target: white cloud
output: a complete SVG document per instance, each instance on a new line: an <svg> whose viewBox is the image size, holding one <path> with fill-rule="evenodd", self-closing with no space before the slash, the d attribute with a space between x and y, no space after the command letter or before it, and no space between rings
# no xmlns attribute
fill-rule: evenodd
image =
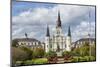
<svg viewBox="0 0 100 67"><path fill-rule="evenodd" d="M36 8L30 9L26 11L23 12L17 16L14 16L12 21L15 23L28 23L26 24L30 23L37 24L35 23L40 23L44 24L51 23L49 24L53 23L54 24L57 19L57 15L58 11L59 10L61 14L61 18L64 24L64 22L67 22L71 21L71 20L81 16L87 13L88 11L88 7L84 6L80 6L66 5L59 5L57 6L56 6L50 9L48 8L42 8L44 7L40 8Z"/></svg>
<svg viewBox="0 0 100 67"><path fill-rule="evenodd" d="M73 30L75 31L72 31L72 36L74 40L72 41L75 41L81 38L85 38L89 36L87 35L90 34L90 36L94 38L95 36L95 22L91 22L89 25L89 22L85 21L84 21L82 22L80 23L82 24L75 26L77 27Z"/></svg>
<svg viewBox="0 0 100 67"><path fill-rule="evenodd" d="M21 13L16 16L13 16L12 19L12 32L13 36L11 37L15 38L19 37L18 38L23 36L24 38L24 34L25 32L29 33L29 35L28 33L29 37L35 37L36 39L36 36L39 40L39 38L43 40L45 40L41 38L45 38L44 37L46 33L46 25L48 24L50 27L50 33L53 34L52 32L54 32L56 24L58 11L59 9L60 13L62 22L62 25L66 25L62 27L66 30L62 30L66 32L63 33L67 33L67 29L68 27L66 26L70 25L73 26L72 29L73 27L72 32L73 30L72 34L75 41L75 38L79 38L79 37L84 35L84 33L88 31L87 28L88 28L87 24L88 20L83 21L85 20L83 18L89 19L87 18L88 10L89 10L87 6L83 6L67 5L59 5L55 6L51 8L42 8L44 7L38 8L40 7L36 8L33 8L28 10ZM82 32L80 36L79 35L80 32ZM91 24L92 26L95 24ZM93 33L94 35L94 32L90 32ZM94 29L93 26L92 28Z"/></svg>

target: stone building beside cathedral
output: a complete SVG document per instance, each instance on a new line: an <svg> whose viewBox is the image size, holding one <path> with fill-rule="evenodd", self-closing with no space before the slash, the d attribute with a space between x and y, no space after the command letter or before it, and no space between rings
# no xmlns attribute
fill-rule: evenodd
<svg viewBox="0 0 100 67"><path fill-rule="evenodd" d="M63 51L71 51L71 34L70 27L69 25L68 32L67 36L64 35L62 30L63 28L61 23L60 12L58 12L58 18L56 23L56 27L54 28L56 28L55 33L56 34L50 35L49 26L47 26L47 30L45 40L45 52L51 51L55 51L59 57L60 56L61 56Z"/></svg>

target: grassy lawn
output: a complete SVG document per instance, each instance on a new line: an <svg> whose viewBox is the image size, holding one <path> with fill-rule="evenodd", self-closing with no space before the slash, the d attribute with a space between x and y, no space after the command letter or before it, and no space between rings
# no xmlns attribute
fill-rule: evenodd
<svg viewBox="0 0 100 67"><path fill-rule="evenodd" d="M44 64L48 62L47 58L36 58L38 59L34 59L34 64Z"/></svg>
<svg viewBox="0 0 100 67"><path fill-rule="evenodd" d="M66 61L69 62L84 62L95 61L96 59L96 58L92 56L88 56L80 57L82 56L79 57L75 56L71 59Z"/></svg>
<svg viewBox="0 0 100 67"><path fill-rule="evenodd" d="M18 66L23 65L29 65L40 64L44 64L48 63L48 62L47 58L35 58L35 59L23 61L17 61L16 63Z"/></svg>
<svg viewBox="0 0 100 67"><path fill-rule="evenodd" d="M48 63L48 59L46 58L35 58L35 59L23 61L17 61L16 63L18 66L23 65L31 65L38 64L36 65L40 64L44 64ZM89 61L95 61L95 57L91 56L87 56L81 57L74 56L73 58L67 60L63 60L64 61L66 61L66 63L69 62L83 62L86 61L84 62ZM60 61L59 59L58 63ZM62 60L61 60L61 61L62 61Z"/></svg>

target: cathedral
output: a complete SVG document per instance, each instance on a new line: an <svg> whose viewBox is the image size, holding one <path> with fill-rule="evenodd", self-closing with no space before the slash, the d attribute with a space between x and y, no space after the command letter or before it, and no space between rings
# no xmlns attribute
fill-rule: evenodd
<svg viewBox="0 0 100 67"><path fill-rule="evenodd" d="M45 41L45 52L51 51L55 51L57 54L57 56L61 56L63 51L71 51L71 34L70 27L69 25L68 32L67 36L64 35L62 29L61 19L60 16L60 12L58 12L58 18L56 24L56 25L55 29L56 27L55 34L51 35L53 36L50 35L49 26L47 26L46 34Z"/></svg>

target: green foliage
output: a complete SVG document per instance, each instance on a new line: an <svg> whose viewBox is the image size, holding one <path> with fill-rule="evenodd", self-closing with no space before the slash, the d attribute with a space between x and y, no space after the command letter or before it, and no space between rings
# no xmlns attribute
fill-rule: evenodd
<svg viewBox="0 0 100 67"><path fill-rule="evenodd" d="M16 65L19 66L23 64L23 61L16 61Z"/></svg>
<svg viewBox="0 0 100 67"><path fill-rule="evenodd" d="M89 56L89 46L82 46L84 47L80 47L80 55L83 56Z"/></svg>
<svg viewBox="0 0 100 67"><path fill-rule="evenodd" d="M41 48L35 48L32 54L33 58L40 58L44 57L45 51Z"/></svg>
<svg viewBox="0 0 100 67"><path fill-rule="evenodd" d="M13 47L11 48L12 52L11 51L12 55L12 64L13 66L16 62L17 61L22 61L27 60L28 55L27 54L26 52L18 48Z"/></svg>
<svg viewBox="0 0 100 67"><path fill-rule="evenodd" d="M29 48L24 46L21 46L20 49L21 49L27 53L28 57L25 59L29 60L33 58L32 55L33 51Z"/></svg>
<svg viewBox="0 0 100 67"><path fill-rule="evenodd" d="M71 62L84 62L85 61L86 62L91 61L95 61L97 59L93 56L88 56L80 57L82 56L79 57L75 56L77 57L73 57L71 60Z"/></svg>
<svg viewBox="0 0 100 67"><path fill-rule="evenodd" d="M91 47L91 56L97 57L96 56L96 47L97 46L93 45Z"/></svg>
<svg viewBox="0 0 100 67"><path fill-rule="evenodd" d="M49 61L45 58L42 58L34 60L34 64L44 64L48 62Z"/></svg>
<svg viewBox="0 0 100 67"><path fill-rule="evenodd" d="M48 60L45 58L38 58L36 59L29 60L23 61L17 61L16 64L18 66L23 65L27 65L40 64L44 64L48 63Z"/></svg>
<svg viewBox="0 0 100 67"><path fill-rule="evenodd" d="M18 47L18 41L16 40L12 40L12 47Z"/></svg>
<svg viewBox="0 0 100 67"><path fill-rule="evenodd" d="M71 59L71 62L78 62L78 57L73 57L73 59Z"/></svg>
<svg viewBox="0 0 100 67"><path fill-rule="evenodd" d="M96 61L96 57L92 56L89 56L89 61Z"/></svg>
<svg viewBox="0 0 100 67"><path fill-rule="evenodd" d="M64 51L62 54L62 56L66 56L70 55L70 52L68 51Z"/></svg>
<svg viewBox="0 0 100 67"><path fill-rule="evenodd" d="M46 58L47 58L49 63L56 63L58 59L57 56L56 52L52 51L49 51L49 52L45 54Z"/></svg>
<svg viewBox="0 0 100 67"><path fill-rule="evenodd" d="M17 61L18 60L19 61L26 60L27 54L26 52L18 48L12 47L12 58Z"/></svg>
<svg viewBox="0 0 100 67"><path fill-rule="evenodd" d="M26 60L28 61L23 61L23 65L30 65L34 64L34 61L32 60Z"/></svg>
<svg viewBox="0 0 100 67"><path fill-rule="evenodd" d="M64 60L68 60L72 58L72 52L66 51L65 50L62 54L62 55L64 58Z"/></svg>
<svg viewBox="0 0 100 67"><path fill-rule="evenodd" d="M96 54L96 52L95 45L91 45L91 46L87 43L86 42L83 46L76 48L72 51L74 57L75 56L89 56L90 54L90 47L91 49L91 56L95 56Z"/></svg>
<svg viewBox="0 0 100 67"><path fill-rule="evenodd" d="M82 57L78 57L78 61L81 62L87 61L88 58Z"/></svg>
<svg viewBox="0 0 100 67"><path fill-rule="evenodd" d="M45 55L48 59L49 57L53 58L57 56L56 52L52 51L50 51L45 54Z"/></svg>
<svg viewBox="0 0 100 67"><path fill-rule="evenodd" d="M80 48L76 48L71 52L73 52L73 56L80 56Z"/></svg>

